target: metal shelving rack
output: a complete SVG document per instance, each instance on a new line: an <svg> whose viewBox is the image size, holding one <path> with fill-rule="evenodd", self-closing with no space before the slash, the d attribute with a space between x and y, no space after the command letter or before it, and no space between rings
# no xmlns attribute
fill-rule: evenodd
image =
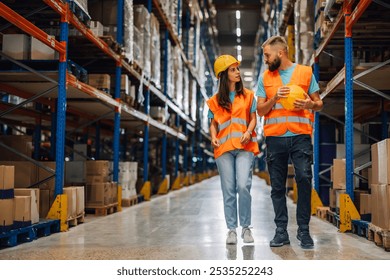
<svg viewBox="0 0 390 280"><path fill-rule="evenodd" d="M319 78L319 64L318 66L319 57L324 50L330 43L344 21L344 53L345 65L333 78L327 85L325 90L321 94L321 98L324 99L329 96L344 82L345 86L345 93L344 97L345 107L345 124L334 117L326 115L325 116L345 126L346 184L346 195L342 195L341 200L345 206L340 208L340 217L341 221L340 230L343 232L347 230L351 230L351 219L360 219L360 216L353 203L354 199L354 184L353 182L355 174L360 170L369 166L370 162L354 169L354 131L359 130L354 127L354 84L358 85L363 88L380 96L384 99L390 100L389 95L371 87L358 80L361 77L372 72L389 63L389 60L379 63L375 66L354 76L353 49L353 28L373 1L371 0L361 0L355 5L354 0L345 0L341 9L338 15L333 21L333 25L327 35L315 50L312 61L314 64L315 73ZM387 138L387 115L384 111L383 101L382 103L382 139ZM318 152L319 150L319 135L315 136L314 148L317 153L315 162L319 162ZM319 165L314 167L317 172L315 172L315 179L316 189L319 189ZM384 5L385 8L390 8L380 1L374 1L380 5ZM367 135L366 136L375 141L379 140ZM327 4L333 5L335 1L329 1ZM316 122L316 127L320 124Z"/></svg>
<svg viewBox="0 0 390 280"><path fill-rule="evenodd" d="M70 112L84 116L90 120L89 125L99 121L113 125L114 129L112 133L113 140L114 172L114 181L118 181L118 168L120 148L120 128L126 128L126 120L137 121L144 124L144 146L143 171L144 187L150 187L148 168L149 137L150 133L158 134L163 133L163 140L168 136L175 138L175 155L176 159L174 175L178 178L179 161L179 145L183 142L184 156L183 168L185 175L184 182L193 181L186 177L189 169L195 171L189 163L194 155L189 156L187 146L189 142L191 150L195 151L195 140L202 137L195 137L198 132L196 123L188 116L173 102L167 96L165 89L163 93L148 80L143 77L104 41L98 37L78 19L69 7L69 1L51 0L42 1L60 15L60 41L49 39L49 35L4 4L0 2L0 16L26 33L34 37L59 53L59 71L49 78L32 69L25 67L37 74L42 78L38 84L43 93L38 96L28 92L28 83L21 85L9 84L5 81L0 82L0 89L12 94L29 98L27 102L36 100L43 104L56 105L56 111L52 111L52 118L46 120L52 123L52 135L56 135L56 141L52 140L51 148L55 148L55 155L52 151L56 162L55 179L55 195L61 195L63 191L64 177L64 157L66 133L66 113ZM108 97L105 93L77 80L73 75L67 72L68 24L76 28L81 34L107 57L115 63L115 93L114 98ZM120 79L123 72L142 82L146 93L145 108L144 112L139 111L120 101ZM180 52L185 65L190 71L192 78L196 80L199 94L207 98L206 89L199 83L199 79L193 67L186 57L181 43L172 28L170 23L162 10L158 0L148 0L147 6L150 13L153 9L158 12L158 16L166 28L166 37L180 47ZM150 94L159 99L168 108L176 114L176 128L182 123L183 132L178 131L149 117ZM121 30L123 19L123 0L118 0L118 32L117 41L120 45L123 41ZM67 100L69 98L88 98L92 101L97 101L91 106ZM97 122L95 131L96 135L96 147L100 146L100 135L104 132ZM163 176L166 172L166 143L163 147ZM9 109L21 114L28 114L18 108L22 105ZM57 86L47 88L47 80L53 82ZM45 97L57 97L57 105ZM81 128L79 124L74 123L75 130ZM57 88L58 94L50 93ZM35 132L39 133L39 126ZM200 172L205 172L201 167ZM9 59L17 64L17 61Z"/></svg>

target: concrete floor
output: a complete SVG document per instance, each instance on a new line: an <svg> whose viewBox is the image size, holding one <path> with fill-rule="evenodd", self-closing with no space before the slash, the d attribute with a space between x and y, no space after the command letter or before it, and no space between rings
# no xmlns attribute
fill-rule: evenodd
<svg viewBox="0 0 390 280"><path fill-rule="evenodd" d="M288 198L288 205L290 217L289 230L291 245L271 249L268 245L274 234L273 212L270 196L270 187L266 185L264 180L254 176L252 190L253 203L252 210L252 224L255 243L251 245L244 244L240 237L237 245L226 245L225 241L227 232L223 214L222 197L219 176L162 196L153 197L151 201L127 208L120 212L103 217L87 216L85 223L72 228L67 232L58 233L10 248L0 250L0 259L7 260L45 260L49 259L66 260L70 259L77 260L125 259L140 260L204 260L249 259L278 260L282 259L295 260L305 260L318 259L327 260L340 259L359 260L372 259L377 260L390 259L390 254L367 239L348 233L339 233L334 225L313 216L310 225L316 248L308 250L301 249L296 239L295 206Z"/></svg>

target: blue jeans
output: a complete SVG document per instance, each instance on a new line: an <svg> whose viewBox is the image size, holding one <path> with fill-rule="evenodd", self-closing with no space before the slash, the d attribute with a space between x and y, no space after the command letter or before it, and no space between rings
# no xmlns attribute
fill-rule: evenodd
<svg viewBox="0 0 390 280"><path fill-rule="evenodd" d="M312 171L311 167L313 160L313 150L310 135L300 135L288 137L266 137L267 151L267 157L266 157L271 183L271 196L275 214L275 223L277 227L287 229L288 217L286 202L286 181L288 169L288 162L290 158L294 166L295 172L295 179L297 184L298 196L296 217L298 226L304 226L309 224L311 212Z"/></svg>
<svg viewBox="0 0 390 280"><path fill-rule="evenodd" d="M249 227L251 224L251 196L250 191L252 183L252 178L254 158L254 153L243 150L231 150L233 151L226 152L217 158L216 161L221 180L221 187L223 196L225 220L228 229L234 229L238 227L237 216L237 193L238 195L238 209L240 225L243 227Z"/></svg>

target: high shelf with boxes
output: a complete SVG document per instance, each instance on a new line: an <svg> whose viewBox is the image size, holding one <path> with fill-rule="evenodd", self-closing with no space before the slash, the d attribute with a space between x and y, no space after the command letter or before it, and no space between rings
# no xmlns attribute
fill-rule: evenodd
<svg viewBox="0 0 390 280"><path fill-rule="evenodd" d="M71 63L66 60L65 52L66 42L68 38L66 34L66 19L70 18L70 22L91 42L93 46L110 57L114 68L116 64L120 64L122 60L120 55L113 51L103 40L99 38L81 23L68 8L67 4L57 1L47 1L62 17L60 43L37 26L42 24L47 29L47 21L55 19L55 14L42 7L36 8L35 12L45 11L42 21L33 13L26 13L26 10L37 4L47 6L40 1L31 2L29 7L17 6L12 0L9 4L13 9L1 3L1 16L14 25L8 25L2 21L4 32L15 32L15 27L19 27L18 34L5 34L3 38L2 57L8 59L1 62L5 70L2 74L1 88L4 98L8 101L1 104L5 109L2 114L2 128L4 135L11 130L26 133L39 126L39 130L34 130L34 141L12 140L10 145L5 145L6 141L1 141L2 150L13 152L19 148L17 143L21 142L26 147L33 142L35 150L34 154L36 159L47 158L56 160L55 164L30 160L31 150L19 152L27 162L13 162L12 165L18 165L16 177L18 186L34 186L47 183L53 188L51 203L58 194L63 194L64 170L64 156L65 142L72 142L76 139L65 138L64 133L75 134L81 129L77 137L81 139L80 134L89 135L85 127L100 119L100 125L96 127L96 143L95 156L99 157L98 149L99 135L112 137L112 115L120 112L127 117L147 122L152 126L182 139L187 139L182 133L171 128L132 108L125 107L118 99L114 99L105 92L109 88L103 85L107 80L100 82L92 75L91 79L96 87L86 84L86 77L76 63ZM40 152L45 148L46 135L53 135L51 144L46 145L51 149L45 154ZM21 107L32 101L43 104L35 109ZM52 49L60 52L60 71L57 71L56 53ZM7 100L15 100L15 95L28 100L22 102L17 99L15 107ZM14 11L20 9L22 14L27 14L33 20L34 24ZM45 217L51 204L48 202L42 210L46 209ZM37 175L48 171L50 174L43 177ZM123 62L126 68L136 73L129 65ZM53 178L54 168L56 175L55 188ZM31 38L31 57L29 53L29 42ZM80 48L80 44L76 40L76 48ZM68 86L65 99L65 83ZM23 179L30 179L26 182L18 182ZM68 45L70 54L73 48ZM16 159L12 154L11 159ZM27 172L32 176L26 176ZM31 68L36 67L37 71ZM24 69L31 71L21 71Z"/></svg>
<svg viewBox="0 0 390 280"><path fill-rule="evenodd" d="M199 93L205 95L196 67L197 60L194 55L189 63L182 49L182 44L178 38L181 25L177 24L177 32L170 27L169 35L172 41L176 43L176 61L178 69L184 68L183 86L184 97L170 96L175 93L167 89L161 92L161 82L159 64L159 59L152 64L150 58L159 57L161 44L158 32L170 25L159 1L149 1L150 27L150 55L140 56L139 44L134 42L146 33L137 33L133 21L142 22L142 15L147 15L139 4L140 13L133 12L133 5L132 1L80 1L70 1L70 6L64 1L31 1L32 13L28 12L26 6L9 1L4 8L28 16L32 29L45 29L46 36L35 37L51 47L44 38L63 36L64 40L68 40L67 48L68 56L73 60L64 59L64 66L68 71L59 87L59 91L65 91L65 80L67 85L66 98L58 99L58 107L63 111L60 115L55 111L56 85L59 74L55 54L50 60L21 61L8 56L3 52L1 56L9 58L6 72L2 76L1 89L9 96L17 95L44 104L45 114L22 108L23 104L12 108L13 112L7 114L6 124L24 127L41 128L34 131L38 136L34 138L35 153L39 156L41 137L49 150L45 158L56 159L56 194L62 193L64 173L63 160L56 154L67 148L66 156L72 157L73 147L68 148L69 144L83 143L88 145L88 153L84 158L104 159L110 153L114 156L113 174L114 182L118 180L118 167L119 157L124 160L130 157L144 163L138 165L143 172L145 183L149 178L149 173L153 172L148 165L153 149L153 140L158 147L158 137L162 135L163 141L168 136L175 140L175 167L170 169L175 177L180 169L187 173L188 166L192 167L196 142L187 138L192 134L195 141L195 121L197 112L196 101ZM104 13L105 19L99 18L99 2L110 5L110 13ZM56 134L64 125L66 134L62 143L54 137L44 137ZM135 153L127 152L127 145L137 146L139 141L143 148L144 154L140 157L136 149L129 149ZM154 169L160 163L164 168L167 152L163 145L162 151L155 151L163 155L160 162L156 159ZM29 34L31 29L23 29L17 20L14 25L21 28L23 37ZM69 35L58 30L69 21ZM113 152L106 152L103 143L111 143ZM115 11L124 11L125 24L118 24L123 18ZM33 73L19 71L24 63ZM193 40L192 50L185 44L189 54L197 51ZM158 21L150 11L152 4L158 15ZM115 32L122 29L124 42ZM58 17L52 11L58 12L64 23L59 23ZM50 42L56 49L62 45ZM37 118L43 125L34 125ZM8 109L11 105L7 102L3 106ZM5 28L6 32L13 33L12 29ZM148 104L157 105L150 110ZM167 120L168 112L173 116ZM15 67L13 63L19 65L16 72ZM46 138L52 140L46 145ZM175 76L176 83L181 79ZM175 6L179 9L181 1ZM170 84L163 83L168 89ZM45 91L52 91L48 96ZM57 133L57 139L62 137ZM47 81L54 82L53 86ZM69 134L74 135L70 140ZM17 19L24 19L22 15ZM21 114L25 120L21 121ZM188 0L186 6L189 10Z"/></svg>
<svg viewBox="0 0 390 280"><path fill-rule="evenodd" d="M379 1L338 1L332 0L324 1L317 0L315 7L315 21L314 53L312 61L321 89L321 97L324 101L324 108L319 114L321 121L318 139L314 144L319 153L319 159L322 170L317 174L316 183L320 188L321 198L325 201L329 200L329 205L336 212L340 213L340 218L350 216L342 222L341 231L351 230L350 219L371 218L366 214L371 213L373 223L377 225L380 214L369 207L371 201L372 207L378 203L378 186L372 182L388 184L388 182L378 182L378 163L385 167L388 159L381 159L386 153L386 142L375 143L388 137L388 126L389 96L390 84L386 78L390 74L388 65L390 56L388 48L390 41L390 24L383 20L389 11L389 5ZM385 211L390 213L390 203L381 201L381 205ZM377 145L382 147L379 162ZM381 222L382 229L389 230L388 221L386 226ZM386 197L386 187L382 187L382 194ZM334 155L333 162L330 162L330 154ZM331 163L334 171L329 173ZM341 208L339 203L346 203ZM348 201L353 202L351 207ZM352 211L356 207L358 211ZM328 191L329 196L325 195Z"/></svg>

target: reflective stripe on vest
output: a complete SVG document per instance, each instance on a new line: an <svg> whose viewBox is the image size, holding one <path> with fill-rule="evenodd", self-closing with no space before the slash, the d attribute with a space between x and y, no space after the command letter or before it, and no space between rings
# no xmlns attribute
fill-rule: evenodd
<svg viewBox="0 0 390 280"><path fill-rule="evenodd" d="M302 117L292 116L288 116L287 119L288 122L300 123L304 124L308 124L313 125L313 122L309 119ZM278 117L276 118L270 118L265 120L265 125L282 123L286 122L286 117Z"/></svg>
<svg viewBox="0 0 390 280"><path fill-rule="evenodd" d="M233 132L231 133L230 134L223 137L219 139L221 144L223 144L228 140L232 138L240 138L245 134L241 132ZM255 137L251 137L251 141L253 142L257 142L257 138Z"/></svg>
<svg viewBox="0 0 390 280"><path fill-rule="evenodd" d="M226 128L233 123L244 125L246 125L247 127L248 124L246 120L239 118L232 118L232 119L227 121L223 123L218 125L218 127L219 131L220 131Z"/></svg>

